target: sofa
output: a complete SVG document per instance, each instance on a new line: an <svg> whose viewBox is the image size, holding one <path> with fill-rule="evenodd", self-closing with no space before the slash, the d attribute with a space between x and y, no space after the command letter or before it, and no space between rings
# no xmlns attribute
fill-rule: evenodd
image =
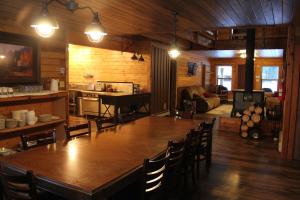
<svg viewBox="0 0 300 200"><path fill-rule="evenodd" d="M180 104L180 110L185 110L191 109L196 113L204 113L210 110L219 106L220 104L220 98L215 94L207 92L202 86L191 86L187 87L181 88L178 89L179 97L178 101Z"/></svg>

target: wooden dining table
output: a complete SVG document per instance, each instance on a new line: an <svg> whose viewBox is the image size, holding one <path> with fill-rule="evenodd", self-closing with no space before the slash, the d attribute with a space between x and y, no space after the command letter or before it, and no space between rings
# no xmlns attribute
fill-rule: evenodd
<svg viewBox="0 0 300 200"><path fill-rule="evenodd" d="M195 120L178 119L171 117L155 117L151 116L143 118L107 129L100 132L94 132L88 136L83 136L72 140L58 141L54 144L22 152L9 156L1 158L1 165L3 169L17 173L23 173L27 170L32 170L37 178L37 185L42 188L66 198L74 200L81 199L104 199L121 190L134 181L138 181L141 175L143 162L145 158L154 158L162 153L166 149L168 140L178 140L183 139L189 130L198 126L201 121Z"/></svg>

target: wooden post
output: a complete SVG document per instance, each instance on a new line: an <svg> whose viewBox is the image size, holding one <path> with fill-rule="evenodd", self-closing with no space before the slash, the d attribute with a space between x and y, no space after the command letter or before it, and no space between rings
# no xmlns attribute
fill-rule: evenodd
<svg viewBox="0 0 300 200"><path fill-rule="evenodd" d="M175 60L171 60L170 65L170 99L170 114L171 116L175 116L176 112L176 103L177 89L176 85L177 69L177 61Z"/></svg>
<svg viewBox="0 0 300 200"><path fill-rule="evenodd" d="M247 29L247 34L246 53L247 57L246 60L245 79L245 90L248 92L252 92L253 88L254 72L254 60L255 42L255 29Z"/></svg>
<svg viewBox="0 0 300 200"><path fill-rule="evenodd" d="M295 140L300 139L300 132L296 130L297 122L297 117L299 118L300 116L297 116L299 82L300 54L300 39L297 39L297 36L294 25L290 25L288 33L287 59L286 58L287 63L286 80L286 93L284 105L283 122L283 137L282 152L281 157L284 159L294 159L294 155L296 150L295 147Z"/></svg>

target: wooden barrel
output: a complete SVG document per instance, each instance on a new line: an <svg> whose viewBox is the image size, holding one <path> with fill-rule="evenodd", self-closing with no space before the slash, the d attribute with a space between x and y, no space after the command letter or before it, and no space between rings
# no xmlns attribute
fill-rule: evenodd
<svg viewBox="0 0 300 200"><path fill-rule="evenodd" d="M256 111L255 110L255 106L253 105L249 107L249 111L252 112Z"/></svg>
<svg viewBox="0 0 300 200"><path fill-rule="evenodd" d="M246 115L250 116L251 114L251 112L247 109L245 110L244 110L243 114Z"/></svg>
<svg viewBox="0 0 300 200"><path fill-rule="evenodd" d="M243 131L243 132L248 130L248 126L246 124L242 124L244 125L241 125L241 131Z"/></svg>
<svg viewBox="0 0 300 200"><path fill-rule="evenodd" d="M253 114L251 117L251 120L255 123L259 123L261 119L261 116L257 114Z"/></svg>
<svg viewBox="0 0 300 200"><path fill-rule="evenodd" d="M241 132L241 137L246 138L248 137L248 132L244 131Z"/></svg>
<svg viewBox="0 0 300 200"><path fill-rule="evenodd" d="M262 112L262 108L259 106L258 105L255 109L255 113L257 114L261 114Z"/></svg>
<svg viewBox="0 0 300 200"><path fill-rule="evenodd" d="M247 121L247 126L249 127L253 127L254 126L254 122L252 120L248 120L250 121Z"/></svg>
<svg viewBox="0 0 300 200"><path fill-rule="evenodd" d="M250 118L248 115L243 115L242 118L243 123L244 122L248 122Z"/></svg>

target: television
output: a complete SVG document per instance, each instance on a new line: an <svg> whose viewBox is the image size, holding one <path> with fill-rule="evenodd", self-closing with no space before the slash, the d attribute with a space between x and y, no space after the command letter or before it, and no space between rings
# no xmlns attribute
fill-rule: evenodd
<svg viewBox="0 0 300 200"><path fill-rule="evenodd" d="M9 33L0 32L0 85L26 84L26 83L30 84L39 83L40 79L39 54L38 41L32 37L21 35Z"/></svg>
<svg viewBox="0 0 300 200"><path fill-rule="evenodd" d="M196 75L197 69L197 64L193 62L189 62L187 63L188 67L188 70L187 75L190 76Z"/></svg>

